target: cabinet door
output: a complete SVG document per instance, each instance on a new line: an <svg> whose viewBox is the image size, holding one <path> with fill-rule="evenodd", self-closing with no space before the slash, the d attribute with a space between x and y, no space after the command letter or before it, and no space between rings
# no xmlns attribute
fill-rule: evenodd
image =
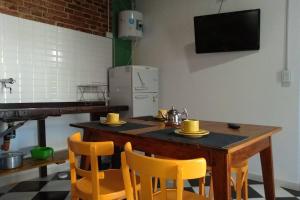
<svg viewBox="0 0 300 200"><path fill-rule="evenodd" d="M157 93L142 93L138 94L134 94L133 97L133 117L146 116L155 116L157 112L158 108L158 97Z"/></svg>

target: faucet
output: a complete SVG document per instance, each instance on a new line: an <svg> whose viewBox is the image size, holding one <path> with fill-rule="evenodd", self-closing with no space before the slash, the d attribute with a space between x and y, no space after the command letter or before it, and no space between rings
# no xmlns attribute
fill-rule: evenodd
<svg viewBox="0 0 300 200"><path fill-rule="evenodd" d="M1 83L3 88L8 89L9 89L11 95L12 91L12 89L9 85L8 87L7 84L11 84L11 85L15 83L16 81L16 80L12 78L7 78L9 79L0 79L0 83Z"/></svg>
<svg viewBox="0 0 300 200"><path fill-rule="evenodd" d="M101 91L103 98L103 99L105 102L105 106L108 106L110 98L108 95L108 91L106 89Z"/></svg>

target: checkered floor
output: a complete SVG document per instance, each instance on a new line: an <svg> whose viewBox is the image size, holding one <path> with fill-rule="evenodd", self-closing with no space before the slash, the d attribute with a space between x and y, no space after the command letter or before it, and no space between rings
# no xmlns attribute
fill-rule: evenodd
<svg viewBox="0 0 300 200"><path fill-rule="evenodd" d="M69 177L62 179L59 178L58 174L54 174L49 176L45 178L40 178L0 188L0 200L70 200L70 195L69 193L70 189L70 184ZM260 182L249 180L249 199L264 200L264 193L263 184ZM276 187L276 195L277 199L287 200L300 199L300 191L291 190L283 188ZM194 181L192 180L185 183L186 190L198 192L197 186L198 182L197 180ZM208 192L209 178L206 182L206 189ZM233 192L233 198L236 196Z"/></svg>

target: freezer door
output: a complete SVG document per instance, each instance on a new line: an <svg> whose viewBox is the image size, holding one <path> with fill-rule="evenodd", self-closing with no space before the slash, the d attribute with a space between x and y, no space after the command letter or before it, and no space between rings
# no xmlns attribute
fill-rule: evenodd
<svg viewBox="0 0 300 200"><path fill-rule="evenodd" d="M130 67L117 67L109 69L109 87L110 105L126 105L131 106L132 102L132 96L131 77L131 71Z"/></svg>
<svg viewBox="0 0 300 200"><path fill-rule="evenodd" d="M158 69L153 67L139 66L134 66L132 72L132 76L133 92L158 92L159 88L159 78Z"/></svg>
<svg viewBox="0 0 300 200"><path fill-rule="evenodd" d="M133 105L132 109L133 117L148 116L154 116L157 114L158 108L158 93L135 93L133 96Z"/></svg>

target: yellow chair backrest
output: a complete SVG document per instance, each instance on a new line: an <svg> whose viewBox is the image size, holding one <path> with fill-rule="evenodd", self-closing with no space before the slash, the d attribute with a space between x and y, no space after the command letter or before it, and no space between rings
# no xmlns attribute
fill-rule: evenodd
<svg viewBox="0 0 300 200"><path fill-rule="evenodd" d="M92 194L79 194L85 197L85 199L98 199L98 195L100 191L99 179L104 179L104 173L98 170L98 156L102 156L111 155L114 153L114 146L113 142L83 142L81 138L81 134L78 132L72 135L68 138L69 156L70 167L71 183L71 190L75 190L77 194L79 191L76 189L77 175L87 178L92 181ZM89 157L91 161L91 170L86 170L78 168L79 163L76 156L83 155Z"/></svg>
<svg viewBox="0 0 300 200"><path fill-rule="evenodd" d="M153 178L159 178L162 200L167 200L166 183L167 180L176 180L176 192L177 200L182 200L183 191L184 187L184 180L191 179L201 178L205 177L206 173L206 160L202 158L190 160L173 160L161 159L143 156L133 152L131 144L127 143L125 146L125 150L121 156L122 166L122 170L125 187L126 192L127 200L137 200L139 196L143 200L153 200L153 189L152 182ZM140 179L140 191L138 196L138 190L136 178L137 173Z"/></svg>

